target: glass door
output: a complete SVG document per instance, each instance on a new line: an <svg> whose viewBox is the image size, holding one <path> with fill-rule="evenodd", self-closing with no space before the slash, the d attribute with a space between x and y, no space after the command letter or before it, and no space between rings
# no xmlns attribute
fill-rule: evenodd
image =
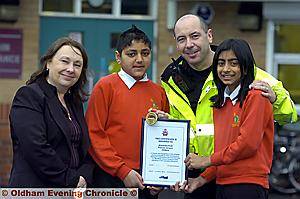
<svg viewBox="0 0 300 199"><path fill-rule="evenodd" d="M300 37L297 35L300 31L300 24L294 23L275 23L274 32L274 76L278 78L279 80L283 82L284 86L290 93L292 99L295 102L298 114L300 114L300 44Z"/></svg>

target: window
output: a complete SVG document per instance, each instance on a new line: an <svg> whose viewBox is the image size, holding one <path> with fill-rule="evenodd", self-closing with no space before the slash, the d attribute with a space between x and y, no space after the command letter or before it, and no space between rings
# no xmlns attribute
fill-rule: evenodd
<svg viewBox="0 0 300 199"><path fill-rule="evenodd" d="M300 76L300 38L298 34L300 30L300 23L277 22L279 23L274 23L274 63L275 75L279 80L283 82L284 86L289 92L291 97L297 106L298 115L300 112L300 86L299 82Z"/></svg>
<svg viewBox="0 0 300 199"><path fill-rule="evenodd" d="M300 39L298 34L300 31L300 25L298 24L279 24L275 25L275 52L284 53L300 53Z"/></svg>
<svg viewBox="0 0 300 199"><path fill-rule="evenodd" d="M139 15L149 15L149 1L143 0L135 1L137 0L123 0L121 6L121 14L125 14L134 15L132 14Z"/></svg>
<svg viewBox="0 0 300 199"><path fill-rule="evenodd" d="M89 13L106 14L111 14L112 12L112 0L102 0L98 1L88 0L82 0L82 5L81 3L82 9L82 13Z"/></svg>
<svg viewBox="0 0 300 199"><path fill-rule="evenodd" d="M73 1L74 0L43 0L42 6L42 10L45 11L65 12L73 12L73 6L74 8Z"/></svg>
<svg viewBox="0 0 300 199"><path fill-rule="evenodd" d="M300 63L298 64L280 64L278 65L278 69L279 73L278 74L278 78L283 82L286 89L288 89L289 92L293 100L296 104L300 104L300 88L299 84L300 74Z"/></svg>
<svg viewBox="0 0 300 199"><path fill-rule="evenodd" d="M156 8L158 4L158 0L40 0L40 14L44 16L77 17L103 18L132 19L143 20L148 19L152 20L156 17Z"/></svg>

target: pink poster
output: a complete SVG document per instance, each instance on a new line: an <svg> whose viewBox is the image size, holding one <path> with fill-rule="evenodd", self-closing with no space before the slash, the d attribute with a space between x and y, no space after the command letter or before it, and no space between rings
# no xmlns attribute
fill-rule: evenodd
<svg viewBox="0 0 300 199"><path fill-rule="evenodd" d="M22 31L19 29L0 29L0 78L21 78L22 72Z"/></svg>

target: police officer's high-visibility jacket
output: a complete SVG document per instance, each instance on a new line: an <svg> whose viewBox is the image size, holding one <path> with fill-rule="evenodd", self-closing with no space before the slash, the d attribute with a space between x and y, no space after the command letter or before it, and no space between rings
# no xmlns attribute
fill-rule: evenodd
<svg viewBox="0 0 300 199"><path fill-rule="evenodd" d="M170 118L190 120L191 121L190 144L190 151L200 155L207 156L213 153L214 145L213 110L211 106L210 98L217 94L217 89L214 83L212 72L210 73L203 86L198 103L196 111L196 116L190 106L189 100L185 94L179 88L172 77L172 70L174 70L185 62L187 64L185 60L181 57L166 68L162 75L162 85L166 92L170 106ZM271 86L277 97L276 101L273 104L273 108L274 118L279 124L283 124L293 122L297 120L297 113L294 104L291 99L288 92L283 87L282 83L264 71L256 67L255 73L255 79L266 81Z"/></svg>

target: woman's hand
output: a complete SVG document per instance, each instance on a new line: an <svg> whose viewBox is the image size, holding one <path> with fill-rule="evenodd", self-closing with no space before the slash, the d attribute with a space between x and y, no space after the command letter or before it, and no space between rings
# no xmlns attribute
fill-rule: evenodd
<svg viewBox="0 0 300 199"><path fill-rule="evenodd" d="M76 188L86 188L87 187L87 183L85 179L83 178L85 177L80 176L79 179L78 183Z"/></svg>
<svg viewBox="0 0 300 199"><path fill-rule="evenodd" d="M83 199L83 193L85 192L87 185L86 181L85 181L84 177L80 176L79 179L77 186L74 190L74 193L76 193L73 197L73 199Z"/></svg>

